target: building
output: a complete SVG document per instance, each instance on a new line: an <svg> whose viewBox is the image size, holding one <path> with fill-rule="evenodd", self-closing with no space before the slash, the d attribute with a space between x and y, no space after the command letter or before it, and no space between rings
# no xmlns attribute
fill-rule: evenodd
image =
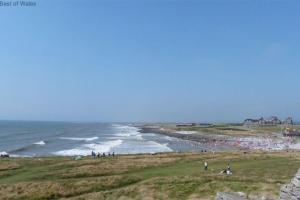
<svg viewBox="0 0 300 200"><path fill-rule="evenodd" d="M293 125L293 121L292 117L288 117L284 122L284 124L291 125Z"/></svg>
<svg viewBox="0 0 300 200"><path fill-rule="evenodd" d="M255 125L255 124L259 125L259 120L257 119L249 119L251 118L244 120L244 125Z"/></svg>
<svg viewBox="0 0 300 200"><path fill-rule="evenodd" d="M262 117L258 119L248 119L244 120L244 125L277 125L282 124L282 121L276 116L272 116L268 118L266 118L266 119Z"/></svg>
<svg viewBox="0 0 300 200"><path fill-rule="evenodd" d="M198 124L194 123L182 123L180 124L175 125L178 127L188 127L195 126Z"/></svg>
<svg viewBox="0 0 300 200"><path fill-rule="evenodd" d="M282 123L277 116L271 116L271 117L263 121L265 122L262 122L266 125L277 125Z"/></svg>

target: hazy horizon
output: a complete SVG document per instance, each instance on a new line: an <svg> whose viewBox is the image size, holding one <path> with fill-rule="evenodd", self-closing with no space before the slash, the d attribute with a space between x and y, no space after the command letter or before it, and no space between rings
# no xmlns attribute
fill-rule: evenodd
<svg viewBox="0 0 300 200"><path fill-rule="evenodd" d="M37 1L37 6L28 8L0 7L1 26L0 37L0 119L5 120L71 121L134 122L241 122L246 118L268 117L274 115L282 119L292 116L295 121L300 121L300 91L299 87L300 61L300 39L299 12L300 2L294 1L283 2L279 1L186 1L181 0L165 1L148 0L142 1L133 0L123 1L118 0L108 1L59 1Z"/></svg>

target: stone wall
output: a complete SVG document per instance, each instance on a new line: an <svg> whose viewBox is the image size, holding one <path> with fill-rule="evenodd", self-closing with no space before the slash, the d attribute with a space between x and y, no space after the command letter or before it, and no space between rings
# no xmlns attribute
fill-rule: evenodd
<svg viewBox="0 0 300 200"><path fill-rule="evenodd" d="M295 176L291 181L290 183L281 187L280 194L280 200L300 200L300 169L299 169Z"/></svg>

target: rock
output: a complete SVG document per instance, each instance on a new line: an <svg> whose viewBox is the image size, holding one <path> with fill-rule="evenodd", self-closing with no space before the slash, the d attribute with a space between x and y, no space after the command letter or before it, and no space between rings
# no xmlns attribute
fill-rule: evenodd
<svg viewBox="0 0 300 200"><path fill-rule="evenodd" d="M287 184L282 186L280 190L280 195L279 200L300 200L300 168L294 177L291 181L291 182ZM226 193L218 192L216 198L215 196L215 200L247 200L247 195L243 193ZM252 197L250 194L249 199L253 199L258 200L258 199L265 200L272 200L269 198L264 196L260 197Z"/></svg>
<svg viewBox="0 0 300 200"><path fill-rule="evenodd" d="M215 198L215 200L247 200L246 196L245 194L240 192L238 193L230 193L218 192Z"/></svg>
<svg viewBox="0 0 300 200"><path fill-rule="evenodd" d="M299 169L295 176L291 181L290 183L281 187L280 194L280 200L300 200L300 169Z"/></svg>

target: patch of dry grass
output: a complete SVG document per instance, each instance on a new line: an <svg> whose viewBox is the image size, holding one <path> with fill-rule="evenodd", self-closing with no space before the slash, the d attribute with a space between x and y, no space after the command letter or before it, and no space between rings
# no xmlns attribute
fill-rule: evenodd
<svg viewBox="0 0 300 200"><path fill-rule="evenodd" d="M300 165L300 152L264 152L258 151L245 154L241 152L221 153L172 153L152 155L130 155L96 159L86 158L76 161L66 157L36 158L25 159L21 158L1 160L0 167L4 170L0 172L0 199L56 199L60 198L73 199L147 199L212 199L217 191L238 191L245 192L254 198L260 196L277 197L280 186L290 180ZM219 175L220 170L225 167L229 161L234 171L232 176ZM205 173L202 166L205 159L209 164L209 170Z"/></svg>
<svg viewBox="0 0 300 200"><path fill-rule="evenodd" d="M14 162L5 162L1 163L0 167L0 171L10 170L15 169L17 169L21 167L18 163Z"/></svg>
<svg viewBox="0 0 300 200"><path fill-rule="evenodd" d="M46 181L26 182L22 182L14 184L1 184L0 189L1 199L52 199L64 197L68 197L75 196L79 195L83 193L87 193L109 189L117 188L123 185L131 184L140 181L141 179L137 177L117 176L111 176L109 177L105 177L85 179L74 180L66 181Z"/></svg>
<svg viewBox="0 0 300 200"><path fill-rule="evenodd" d="M123 173L134 170L139 170L148 167L152 167L159 166L164 164L173 163L181 158L175 157L163 157L148 155L146 156L123 156L116 158L108 158L110 159L103 158L91 161L83 161L79 166L75 166L71 169L60 176L67 178L81 177L100 176Z"/></svg>

